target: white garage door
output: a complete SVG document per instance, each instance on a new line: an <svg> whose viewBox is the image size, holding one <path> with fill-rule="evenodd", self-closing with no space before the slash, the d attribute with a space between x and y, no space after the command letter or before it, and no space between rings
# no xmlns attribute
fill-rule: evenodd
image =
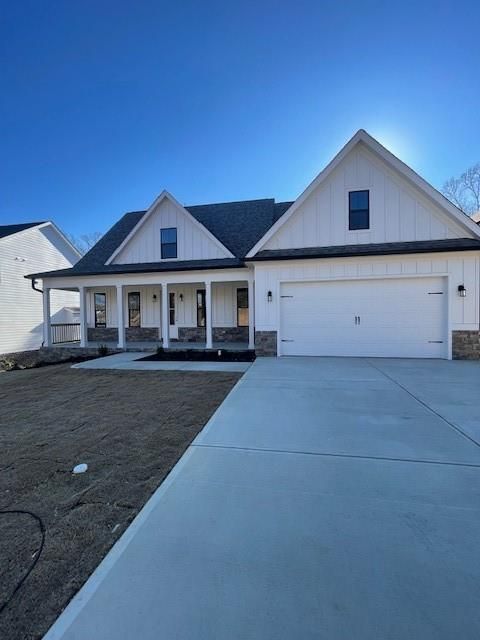
<svg viewBox="0 0 480 640"><path fill-rule="evenodd" d="M375 280L283 283L281 287L280 310L280 355L302 355L448 358L447 331L447 285L445 277L432 278L406 278Z"/></svg>

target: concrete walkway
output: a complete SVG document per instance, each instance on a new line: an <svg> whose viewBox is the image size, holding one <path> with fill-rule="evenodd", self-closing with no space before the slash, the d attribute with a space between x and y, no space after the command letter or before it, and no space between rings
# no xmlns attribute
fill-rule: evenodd
<svg viewBox="0 0 480 640"><path fill-rule="evenodd" d="M256 360L154 496L47 635L48 640L110 639L245 640L374 640L452 640L477 640L480 635L480 456L479 363L438 361L288 358Z"/></svg>
<svg viewBox="0 0 480 640"><path fill-rule="evenodd" d="M230 372L244 372L251 366L251 362L217 362L171 361L142 361L140 360L148 354L136 352L123 352L75 364L70 368L85 369L110 369L147 371L164 370L187 371L207 371Z"/></svg>

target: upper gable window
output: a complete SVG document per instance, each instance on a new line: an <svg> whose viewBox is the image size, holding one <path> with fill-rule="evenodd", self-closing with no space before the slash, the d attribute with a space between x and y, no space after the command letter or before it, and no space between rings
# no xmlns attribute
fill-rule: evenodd
<svg viewBox="0 0 480 640"><path fill-rule="evenodd" d="M360 191L353 191L349 192L349 230L364 230L370 228L369 213L369 190L362 190Z"/></svg>
<svg viewBox="0 0 480 640"><path fill-rule="evenodd" d="M161 259L177 258L177 228L161 228Z"/></svg>

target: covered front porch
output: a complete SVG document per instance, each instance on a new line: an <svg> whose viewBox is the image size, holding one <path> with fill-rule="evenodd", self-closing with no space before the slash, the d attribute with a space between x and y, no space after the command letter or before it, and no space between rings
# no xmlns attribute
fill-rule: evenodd
<svg viewBox="0 0 480 640"><path fill-rule="evenodd" d="M177 274L170 274L170 281L155 282L153 274L134 280L131 274L113 283L109 278L78 285L80 308L78 322L61 325L51 321L50 306L50 290L64 283L45 282L43 290L44 306L44 346L94 348L102 346L112 349L131 351L152 351L159 347L166 349L243 350L254 349L254 287L252 273L245 269L240 273L219 273L216 280L212 278L196 279L192 273L181 280Z"/></svg>

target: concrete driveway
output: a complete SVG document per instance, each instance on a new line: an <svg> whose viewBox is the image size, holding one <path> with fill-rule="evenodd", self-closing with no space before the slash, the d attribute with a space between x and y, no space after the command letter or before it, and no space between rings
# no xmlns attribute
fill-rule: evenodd
<svg viewBox="0 0 480 640"><path fill-rule="evenodd" d="M480 364L471 362L314 358L258 359L243 377L155 495L46 637L80 639L276 640L283 639L427 640L476 639L480 636L480 428Z"/></svg>

